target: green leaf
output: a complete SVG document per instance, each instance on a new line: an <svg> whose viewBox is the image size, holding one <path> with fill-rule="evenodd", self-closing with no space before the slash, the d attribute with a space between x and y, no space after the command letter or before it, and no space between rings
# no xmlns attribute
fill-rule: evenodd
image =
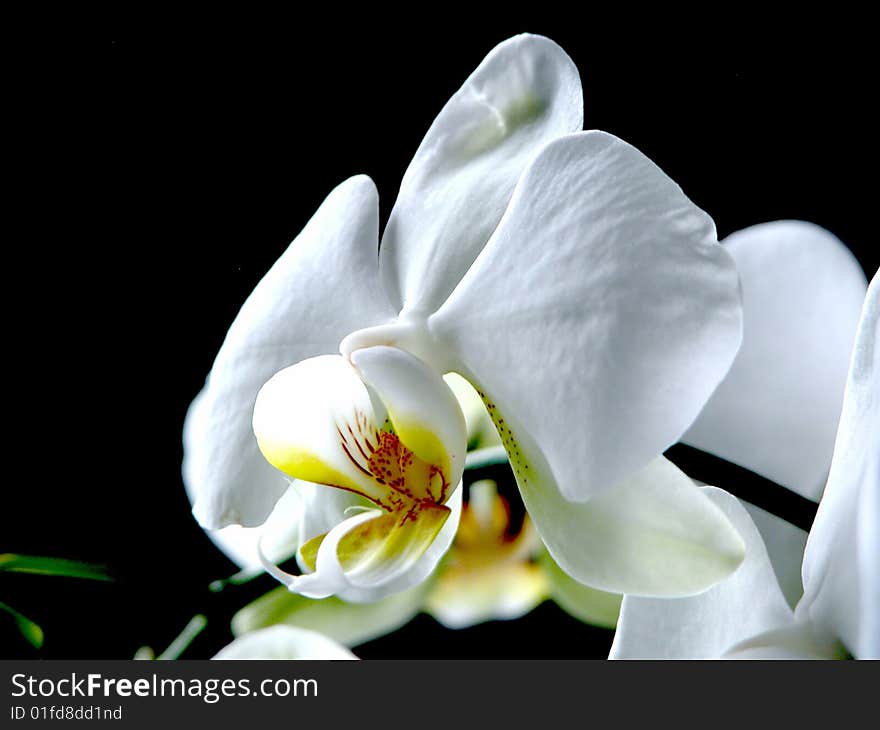
<svg viewBox="0 0 880 730"><path fill-rule="evenodd" d="M38 649L42 647L44 639L44 633L40 626L22 614L6 604L0 602L0 611L4 611L11 616L20 632L31 645Z"/></svg>
<svg viewBox="0 0 880 730"><path fill-rule="evenodd" d="M20 555L8 553L0 555L0 571L4 571L43 575L70 577L100 581L111 581L112 579L104 566L91 564L60 558Z"/></svg>

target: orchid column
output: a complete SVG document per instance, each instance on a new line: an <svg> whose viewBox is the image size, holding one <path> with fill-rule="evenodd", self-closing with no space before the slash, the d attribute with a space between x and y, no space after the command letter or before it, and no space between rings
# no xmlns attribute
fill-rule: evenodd
<svg viewBox="0 0 880 730"><path fill-rule="evenodd" d="M743 559L744 543L723 512L660 454L686 431L727 371L739 346L742 319L737 274L731 257L717 244L713 221L641 152L605 132L582 132L582 101L578 72L563 50L547 39L524 34L496 47L440 112L409 166L380 244L377 191L368 177L354 177L337 187L246 302L227 335L204 389L187 415L184 471L196 515L206 529L260 526L272 513L292 479L308 481L295 521L303 577L280 576L295 591L310 586L355 600L372 600L425 578L450 544L457 522L463 423L440 376L455 371L476 387L493 415L530 516L553 557L575 579L603 590L644 595L680 595L700 592L732 572ZM407 492L405 509L389 499L388 478L373 454L393 441L393 475ZM375 529L407 514L408 529Z"/></svg>

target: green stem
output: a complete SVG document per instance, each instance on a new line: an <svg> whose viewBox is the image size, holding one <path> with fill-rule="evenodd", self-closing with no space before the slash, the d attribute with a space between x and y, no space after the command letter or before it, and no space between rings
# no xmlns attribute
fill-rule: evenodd
<svg viewBox="0 0 880 730"><path fill-rule="evenodd" d="M196 614L189 622L183 630L171 643L168 648L156 657L157 660L176 660L186 649L205 627L207 623L206 617L201 614Z"/></svg>

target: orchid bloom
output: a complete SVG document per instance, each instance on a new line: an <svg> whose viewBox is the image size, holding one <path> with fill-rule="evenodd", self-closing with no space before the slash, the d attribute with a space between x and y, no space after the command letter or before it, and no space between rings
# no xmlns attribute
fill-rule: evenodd
<svg viewBox="0 0 880 730"><path fill-rule="evenodd" d="M737 500L722 490L707 487L709 496L727 513L747 542L747 557L742 566L729 578L699 596L664 600L625 596L611 658L841 658L848 654L860 658L880 658L880 275L875 275L865 299L850 365L828 479L802 558L803 595L792 611L775 576L771 556L752 520Z"/></svg>
<svg viewBox="0 0 880 730"><path fill-rule="evenodd" d="M237 638L212 658L218 660L353 660L358 658L347 649L331 639L311 630L287 626L275 626L251 633L246 636Z"/></svg>
<svg viewBox="0 0 880 730"><path fill-rule="evenodd" d="M456 372L478 389L502 438L529 514L553 558L575 579L604 590L652 595L681 595L702 591L734 570L743 558L743 542L721 511L660 454L684 433L731 365L741 337L741 306L735 265L716 239L714 224L658 167L627 143L601 131L582 132L582 96L577 69L562 50L546 38L523 34L497 46L440 112L408 167L379 247L378 199L373 182L360 175L337 187L247 300L222 345L204 389L192 405L186 421L184 473L199 521L207 529L261 526L290 484L286 475L351 490L353 473L327 474L343 464L347 428L356 429L368 399L377 411L363 429L375 447L375 428L397 438L401 448L436 469L435 457L451 458L443 496L422 483L419 494L439 508L454 490L459 448L442 430L431 432L427 457L419 431L452 423L444 416L434 423L429 401L422 405L408 442L385 399L392 389L409 408L419 398L409 373L438 385L440 374ZM451 541L457 519L454 501L445 520L432 520L429 528L381 532L390 539L381 545L369 522L383 520L373 507L354 516L350 509L372 506L385 511L371 464L360 464L367 472L351 492L318 486L308 507L321 521L298 535L302 568L331 577L296 581L277 572L293 588L371 600L412 583L403 573L426 576ZM333 376L302 362L331 356ZM310 442L309 426L314 420L327 443ZM344 404L334 396L337 386L355 400ZM366 387L362 391L343 368L349 367ZM354 530L372 532L367 541L355 540ZM390 413L391 429L380 421L383 407ZM287 411L272 408L271 398L288 404Z"/></svg>
<svg viewBox="0 0 880 730"><path fill-rule="evenodd" d="M374 347L356 351L350 361L331 355L311 358L278 372L260 390L252 418L259 447L269 462L292 477L346 491L354 501L344 508L345 519L335 518L299 549L300 561L309 572L300 576L289 575L266 560L265 568L293 591L318 599L336 594L355 600L371 600L377 589L395 593L425 579L450 544L456 529L462 491L456 489L463 470L466 447L466 422L453 394L441 377L415 357L397 348ZM316 510L305 509L310 518Z"/></svg>

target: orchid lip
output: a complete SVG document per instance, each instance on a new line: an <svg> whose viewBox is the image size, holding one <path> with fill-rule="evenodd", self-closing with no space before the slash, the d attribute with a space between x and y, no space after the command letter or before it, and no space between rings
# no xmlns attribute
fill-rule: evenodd
<svg viewBox="0 0 880 730"><path fill-rule="evenodd" d="M463 472L467 425L453 393L435 370L408 352L389 346L360 348L349 360L339 356L323 356L300 362L277 373L261 388L254 411L254 432L263 455L274 466L295 479L317 485L319 490L354 493L371 504L360 514L351 514L336 496L327 501L338 505L314 524L302 523L297 557L303 574L290 575L259 554L261 565L290 590L313 598L359 594L391 585L406 587L408 572L417 577L430 570L448 546L456 524L459 500L448 505ZM436 549L432 547L442 531L444 535ZM453 515L452 528L444 528Z"/></svg>

